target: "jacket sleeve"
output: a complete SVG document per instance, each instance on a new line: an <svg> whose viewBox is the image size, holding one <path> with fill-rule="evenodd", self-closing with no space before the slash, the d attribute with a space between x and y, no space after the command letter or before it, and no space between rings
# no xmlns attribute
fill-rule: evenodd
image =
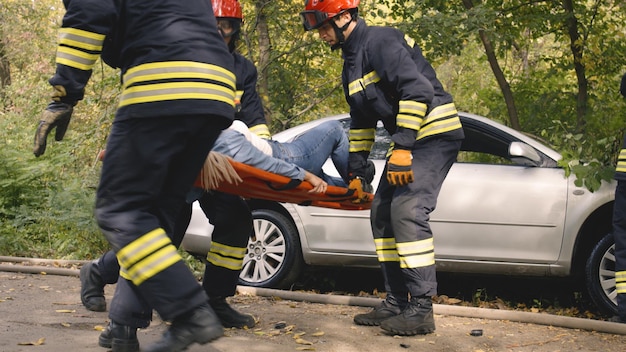
<svg viewBox="0 0 626 352"><path fill-rule="evenodd" d="M369 119L365 116L360 115L359 111L355 109L351 109L351 118L350 127L348 135L349 143L348 172L348 177L351 179L358 177L365 177L367 162L370 153L375 141L376 125L378 121Z"/></svg>
<svg viewBox="0 0 626 352"><path fill-rule="evenodd" d="M56 56L56 73L48 82L53 86L63 86L66 95L59 98L62 102L73 104L84 97L84 88L91 76L93 67L101 54L104 41L106 36L115 25L115 7L112 0L65 0L66 10L59 33L59 39Z"/></svg>
<svg viewBox="0 0 626 352"><path fill-rule="evenodd" d="M434 98L435 90L428 78L421 73L412 57L413 50L407 41L411 39L400 32L390 27L377 32L378 37L371 38L368 42L367 53L369 61L373 68L378 74L381 80L398 101L398 112L396 118L396 130L392 137L393 142L398 146L410 149L415 141L422 122L428 112Z"/></svg>
<svg viewBox="0 0 626 352"><path fill-rule="evenodd" d="M257 79L258 75L257 70L253 63L242 56L241 61L244 66L243 75L243 85L240 100L240 109L237 113L236 118L245 122L249 129L258 136L265 139L270 139L271 135L267 124L263 108L262 103L257 91ZM240 92L237 94L239 97Z"/></svg>

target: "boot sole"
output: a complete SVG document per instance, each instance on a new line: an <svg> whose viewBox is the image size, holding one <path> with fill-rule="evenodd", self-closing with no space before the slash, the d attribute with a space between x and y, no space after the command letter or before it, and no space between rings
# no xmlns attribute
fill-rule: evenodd
<svg viewBox="0 0 626 352"><path fill-rule="evenodd" d="M202 331L202 333L196 335L200 335L196 337L193 342L203 345L208 343L224 335L224 331L222 326L221 325L218 327L208 327Z"/></svg>
<svg viewBox="0 0 626 352"><path fill-rule="evenodd" d="M435 328L420 328L413 330L405 330L403 331L395 329L389 329L382 326L380 327L385 331L396 335L405 336L424 335L432 333L435 331Z"/></svg>
<svg viewBox="0 0 626 352"><path fill-rule="evenodd" d="M380 326L382 320L372 320L354 319L355 324L365 326Z"/></svg>

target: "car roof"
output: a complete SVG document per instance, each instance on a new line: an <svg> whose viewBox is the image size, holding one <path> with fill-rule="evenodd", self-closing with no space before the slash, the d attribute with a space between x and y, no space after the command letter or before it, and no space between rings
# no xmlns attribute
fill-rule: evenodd
<svg viewBox="0 0 626 352"><path fill-rule="evenodd" d="M542 153L556 161L562 158L561 154L548 146L542 143L535 138L490 119L486 117L464 112L459 112L462 124L477 127L487 128L493 131L497 131L500 133L506 133L511 142L516 141L520 141L530 145ZM272 139L282 142L286 142L294 138L305 131L325 121L332 120L342 120L351 118L348 113L344 113L325 117L310 121L285 130L274 135Z"/></svg>

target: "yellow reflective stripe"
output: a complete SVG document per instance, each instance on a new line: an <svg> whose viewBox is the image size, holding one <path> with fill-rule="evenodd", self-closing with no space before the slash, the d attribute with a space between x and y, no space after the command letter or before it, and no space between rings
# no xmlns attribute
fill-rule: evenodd
<svg viewBox="0 0 626 352"><path fill-rule="evenodd" d="M425 254L406 256L400 256L400 268L418 268L423 267L430 266L435 264L435 256L434 252L424 253Z"/></svg>
<svg viewBox="0 0 626 352"><path fill-rule="evenodd" d="M626 172L626 149L622 149L619 154L616 169L617 172Z"/></svg>
<svg viewBox="0 0 626 352"><path fill-rule="evenodd" d="M117 254L118 261L121 267L120 272L121 276L131 281L138 286L146 280L151 278L176 263L182 260L180 256L163 229L158 228L144 235L122 248Z"/></svg>
<svg viewBox="0 0 626 352"><path fill-rule="evenodd" d="M616 293L621 294L626 294L626 271L619 271L615 273L616 287Z"/></svg>
<svg viewBox="0 0 626 352"><path fill-rule="evenodd" d="M415 268L429 266L435 264L434 247L434 243L433 238L423 240L410 242L397 243L396 244L400 258L400 264L401 268Z"/></svg>
<svg viewBox="0 0 626 352"><path fill-rule="evenodd" d="M367 85L380 81L380 78L375 70L371 72L366 74L362 77L348 84L348 92L349 96L364 90Z"/></svg>
<svg viewBox="0 0 626 352"><path fill-rule="evenodd" d="M237 90L235 94L235 101L236 103L240 102L242 97L244 93L244 91L242 90Z"/></svg>
<svg viewBox="0 0 626 352"><path fill-rule="evenodd" d="M240 270L242 266L244 256L246 252L246 248L236 247L230 246L216 242L212 242L209 252L207 255L207 261L218 267L223 267L230 270Z"/></svg>
<svg viewBox="0 0 626 352"><path fill-rule="evenodd" d="M267 125L265 124L261 124L250 127L250 131L261 138L265 139L269 139L271 138L271 134Z"/></svg>
<svg viewBox="0 0 626 352"><path fill-rule="evenodd" d="M373 128L368 128L366 129L350 129L349 132L349 139L352 140L374 140L375 138L375 129Z"/></svg>
<svg viewBox="0 0 626 352"><path fill-rule="evenodd" d="M101 52L105 35L72 28L61 28L59 31L59 44L70 46L90 51Z"/></svg>
<svg viewBox="0 0 626 352"><path fill-rule="evenodd" d="M116 255L118 259L120 266L128 268L135 264L150 253L155 251L155 250L164 246L171 242L171 241L163 229L159 228L149 232L130 243L121 249Z"/></svg>
<svg viewBox="0 0 626 352"><path fill-rule="evenodd" d="M223 102L234 107L233 91L220 85L202 82L174 82L170 83L160 83L136 86L124 90L121 96L119 104L120 107L133 104L171 100L196 99L214 100Z"/></svg>
<svg viewBox="0 0 626 352"><path fill-rule="evenodd" d="M394 238L375 238L374 241L376 249L396 249L396 243Z"/></svg>
<svg viewBox="0 0 626 352"><path fill-rule="evenodd" d="M418 241L397 243L396 246L400 255L409 255L421 253L434 250L434 242L432 238L427 239Z"/></svg>
<svg viewBox="0 0 626 352"><path fill-rule="evenodd" d="M379 262L397 262L400 260L396 247L395 238L378 238L374 240L377 255Z"/></svg>
<svg viewBox="0 0 626 352"><path fill-rule="evenodd" d="M233 257L238 258L243 258L246 252L246 248L230 246L216 242L211 242L210 253L215 253L220 255Z"/></svg>
<svg viewBox="0 0 626 352"><path fill-rule="evenodd" d="M159 62L143 64L129 69L124 76L124 89L121 96L119 106L168 100L199 99L221 101L234 107L235 90L235 78L232 72L216 65L187 61L173 61L171 62ZM190 82L189 79L204 79L208 82ZM184 82L173 82L175 80L184 80ZM225 84L225 86L212 82L219 82ZM171 82L161 82L169 79Z"/></svg>
<svg viewBox="0 0 626 352"><path fill-rule="evenodd" d="M420 130L418 131L417 140L430 136L447 132L459 129L463 129L455 106L453 103L448 103L435 108L424 118Z"/></svg>
<svg viewBox="0 0 626 352"><path fill-rule="evenodd" d="M56 63L86 71L91 70L93 67L99 56L99 54L90 53L81 51L73 48L65 47L58 47L56 58Z"/></svg>
<svg viewBox="0 0 626 352"><path fill-rule="evenodd" d="M425 117L427 109L427 105L423 103L415 101L409 100L399 101L399 113L412 116L421 117Z"/></svg>
<svg viewBox="0 0 626 352"><path fill-rule="evenodd" d="M123 77L123 88L125 89L130 86L139 83L143 83L158 80L185 79L191 78L212 80L223 83L232 88L232 99L234 102L235 81L235 77L233 73L217 65L188 61L170 61L166 62L159 62L143 64L133 67L126 72Z"/></svg>
<svg viewBox="0 0 626 352"><path fill-rule="evenodd" d="M131 268L127 270L131 280L135 285L139 285L146 280L151 278L176 263L182 260L182 258L177 251L176 247L174 245L170 244L149 256Z"/></svg>
<svg viewBox="0 0 626 352"><path fill-rule="evenodd" d="M396 118L396 123L398 127L402 127L414 130L419 130L422 122L422 118L417 117L409 115L401 114L399 113Z"/></svg>
<svg viewBox="0 0 626 352"><path fill-rule="evenodd" d="M349 152L359 152L363 151L370 152L375 140L375 134L376 130L374 128L370 128L366 129L349 129Z"/></svg>
<svg viewBox="0 0 626 352"><path fill-rule="evenodd" d="M374 143L373 141L350 141L349 144L349 152L360 152L365 151L370 152L372 147Z"/></svg>
<svg viewBox="0 0 626 352"><path fill-rule="evenodd" d="M405 34L404 39L407 43L409 47L414 47L415 45L415 40L413 39L409 36Z"/></svg>
<svg viewBox="0 0 626 352"><path fill-rule="evenodd" d="M214 253L209 252L207 256L207 261L212 264L218 267L222 267L230 270L237 271L241 269L243 262L243 258L239 259L226 257L222 257Z"/></svg>

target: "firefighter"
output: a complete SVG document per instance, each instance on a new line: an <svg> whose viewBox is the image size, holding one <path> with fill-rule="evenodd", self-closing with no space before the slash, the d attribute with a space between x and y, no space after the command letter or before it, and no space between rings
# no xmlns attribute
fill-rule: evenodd
<svg viewBox="0 0 626 352"><path fill-rule="evenodd" d="M234 295L245 252L253 228L251 212L247 204L241 197L220 192L210 192L202 195L198 200L206 216L214 226L211 249L208 256L202 285L209 297L209 303L225 328L252 328L256 324L253 316L236 311L227 303L226 298ZM243 121L251 131L263 138L269 139L270 135L261 102L256 90L257 72L255 65L236 51L236 44L243 19L242 8L238 0L212 0L212 7L220 33L234 59L234 71L236 76L235 119ZM115 257L110 253L106 253L95 262L84 265L81 269L81 300L87 309L95 311L106 311L106 302L104 296L104 285L117 283L119 266ZM174 226L174 244L179 247L191 217L191 204L186 202L180 212Z"/></svg>
<svg viewBox="0 0 626 352"><path fill-rule="evenodd" d="M96 198L95 213L98 224L112 248L121 267L120 275L109 313L110 323L100 336L100 345L104 341L114 351L139 351L136 329L148 327L154 308L163 319L171 322L161 339L142 351L181 351L194 343L205 344L223 335L223 327L208 303L208 297L178 253L171 239L175 218L213 143L223 129L229 126L234 118L235 81L233 59L219 33L210 0L158 1L64 0L66 11L63 19L56 59L56 73L49 81L53 88L52 101L43 112L35 135L34 154L39 157L45 152L47 135L56 127L56 141L63 138L71 118L73 108L82 98L94 65L99 57L111 67L121 69L122 91L113 125L109 136Z"/></svg>
<svg viewBox="0 0 626 352"><path fill-rule="evenodd" d="M358 17L359 0L306 0L305 11L300 13L305 30L317 30L320 38L330 45L332 50L341 49L344 60L342 79L345 97L350 107L351 123L349 134L350 149L349 162L350 187L359 190L364 186L363 174L370 151L375 139L376 123L380 120L392 137L385 170L373 200L370 217L376 250L383 274L387 296L381 304L368 313L354 316L355 323L361 325L378 325L387 332L400 335L426 334L435 330L431 297L437 293L433 237L429 223L429 214L434 210L441 186L458 153L464 134L452 97L444 90L433 69L413 39L398 30L387 27L371 27Z"/></svg>
<svg viewBox="0 0 626 352"><path fill-rule="evenodd" d="M619 155L616 170L615 177L617 184L615 195L614 211L613 216L613 234L615 243L616 277L616 286L618 315L611 320L618 322L626 323L626 135ZM621 95L626 98L626 73L621 78L620 91Z"/></svg>

